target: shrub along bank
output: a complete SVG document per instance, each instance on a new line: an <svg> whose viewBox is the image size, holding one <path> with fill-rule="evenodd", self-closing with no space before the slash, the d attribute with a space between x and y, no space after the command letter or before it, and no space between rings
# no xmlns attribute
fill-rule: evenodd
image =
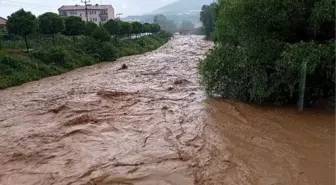
<svg viewBox="0 0 336 185"><path fill-rule="evenodd" d="M0 89L22 84L23 83L40 79L44 77L60 74L72 70L76 68L94 64L103 61L113 61L120 57L125 56L143 53L153 50L161 46L170 39L171 35L165 32L160 32L151 35L143 36L139 38L130 40L121 40L114 39L110 41L101 42L91 37L82 36L75 38L75 43L72 42L72 38L68 38L64 36L60 36L56 39L58 44L51 47L44 47L41 45L29 53L25 53L20 50L0 50ZM66 44L59 44L61 43L68 43Z"/></svg>
<svg viewBox="0 0 336 185"><path fill-rule="evenodd" d="M216 43L216 47L199 66L199 70L202 77L202 83L209 95L215 94L224 97L257 103L292 104L299 102L301 108L304 101L308 104L320 99L333 98L335 91L335 0L320 0L298 1L287 0L279 1L257 0L224 0L203 8L201 16L205 26L208 30L207 36L212 38ZM212 23L215 25L213 30Z"/></svg>

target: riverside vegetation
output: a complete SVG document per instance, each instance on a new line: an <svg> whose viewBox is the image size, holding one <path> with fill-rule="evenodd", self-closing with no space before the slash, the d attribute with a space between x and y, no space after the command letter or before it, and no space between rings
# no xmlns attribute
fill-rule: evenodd
<svg viewBox="0 0 336 185"><path fill-rule="evenodd" d="M148 23L142 24L138 22L130 23L117 20L110 20L101 26L93 22L84 22L78 17L61 17L57 14L48 12L36 18L31 12L27 12L22 9L8 17L7 25L8 31L0 33L0 89L21 84L27 82L40 79L44 77L60 74L74 69L80 67L94 64L103 61L113 61L120 57L142 53L156 49L165 43L170 39L171 35L165 31L161 31L160 26ZM132 35L134 39L130 39Z"/></svg>
<svg viewBox="0 0 336 185"><path fill-rule="evenodd" d="M334 99L335 87L335 0L319 0L297 1L287 0L279 1L257 0L220 0L212 4L204 6L201 13L201 18L207 38L214 40L216 45L204 61L200 63L199 68L202 83L208 94L257 103L292 104L297 102L308 105L322 99Z"/></svg>

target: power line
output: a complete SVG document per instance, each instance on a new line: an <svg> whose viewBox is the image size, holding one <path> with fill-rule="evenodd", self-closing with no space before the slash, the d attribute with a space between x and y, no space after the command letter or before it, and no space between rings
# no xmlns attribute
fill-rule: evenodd
<svg viewBox="0 0 336 185"><path fill-rule="evenodd" d="M42 6L40 5L44 6L42 4L32 3L28 3L19 1L7 0L6 0L8 4L9 3L13 3L11 4L15 3L13 4L27 5Z"/></svg>
<svg viewBox="0 0 336 185"><path fill-rule="evenodd" d="M0 6L0 11L2 7L3 6ZM1 3L3 2L0 0L0 4Z"/></svg>
<svg viewBox="0 0 336 185"><path fill-rule="evenodd" d="M88 14L87 3L91 2L89 1L91 0L81 0L81 2L85 4L85 8L86 18L86 22L88 22Z"/></svg>
<svg viewBox="0 0 336 185"><path fill-rule="evenodd" d="M17 1L9 0L5 0L5 2L1 2L1 3L6 5L6 4L10 5L14 5L14 6L16 5L21 6L19 5L24 5L36 7L36 6L41 7L55 8L52 6L50 6L43 4L29 3Z"/></svg>

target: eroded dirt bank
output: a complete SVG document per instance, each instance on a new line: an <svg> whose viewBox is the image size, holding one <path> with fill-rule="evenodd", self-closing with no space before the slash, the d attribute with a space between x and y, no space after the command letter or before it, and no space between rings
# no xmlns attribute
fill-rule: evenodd
<svg viewBox="0 0 336 185"><path fill-rule="evenodd" d="M198 84L196 68L198 62L212 45L196 36L178 36L156 51L141 55L123 58L114 63L103 63L80 69L58 76L49 78L0 91L0 185L76 185L151 184L155 185L216 184L259 184L264 185L297 184L334 184L335 162L335 143L334 118L333 114L310 111L297 115L294 110L259 107L228 101L206 100ZM128 65L128 70L118 70L124 63Z"/></svg>

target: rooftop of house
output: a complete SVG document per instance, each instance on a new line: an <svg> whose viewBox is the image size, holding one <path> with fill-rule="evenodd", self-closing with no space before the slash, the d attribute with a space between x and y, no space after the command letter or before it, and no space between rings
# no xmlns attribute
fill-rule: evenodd
<svg viewBox="0 0 336 185"><path fill-rule="evenodd" d="M85 6L83 5L64 5L57 10L83 10L85 9ZM99 4L94 5L88 4L87 7L88 10L97 10L106 9L110 7L113 8L112 5L97 5Z"/></svg>
<svg viewBox="0 0 336 185"><path fill-rule="evenodd" d="M2 17L0 17L0 24L6 24L7 21L8 20Z"/></svg>

